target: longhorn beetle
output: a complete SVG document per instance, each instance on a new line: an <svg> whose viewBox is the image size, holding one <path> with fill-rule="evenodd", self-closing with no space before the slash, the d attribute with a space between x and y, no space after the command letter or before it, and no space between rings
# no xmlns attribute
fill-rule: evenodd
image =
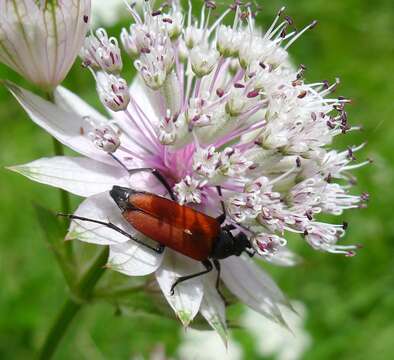
<svg viewBox="0 0 394 360"><path fill-rule="evenodd" d="M110 222L106 222L78 216L65 214L58 214L72 219L100 224L116 231L143 246L159 254L163 253L166 246L179 253L201 262L205 268L204 271L180 277L172 284L171 292L173 296L175 287L182 282L208 273L213 270L213 264L217 270L216 289L223 298L219 288L220 274L220 260L234 255L239 257L243 251L253 257L255 253L247 237L243 232L233 235L230 230L235 230L235 226L230 224L222 226L226 218L225 206L222 200L221 203L223 214L216 218L209 216L190 207L181 205L176 202L176 198L170 186L164 177L158 170L149 168L141 168L128 170L119 160L115 158L131 175L141 172L150 172L157 178L169 193L171 200L148 192L144 192L118 186L113 186L110 195L122 212L122 217L138 231L158 243L158 247L151 246L136 238ZM218 194L222 195L221 188L217 187Z"/></svg>

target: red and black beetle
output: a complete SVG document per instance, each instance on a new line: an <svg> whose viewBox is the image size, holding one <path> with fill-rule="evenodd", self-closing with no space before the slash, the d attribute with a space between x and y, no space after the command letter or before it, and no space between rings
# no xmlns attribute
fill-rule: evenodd
<svg viewBox="0 0 394 360"><path fill-rule="evenodd" d="M181 205L176 202L176 198L171 188L163 176L156 169L142 168L127 171L131 174L144 171L149 171L162 183L169 193L172 200L151 193L138 191L129 188L114 186L110 192L112 198L120 208L124 219L138 231L159 244L157 248L144 243L113 224L73 215L66 215L71 219L93 222L106 226L118 232L157 253L162 253L166 247L202 263L206 269L198 273L178 278L171 288L171 293L174 294L174 289L179 283L207 273L213 270L212 262L218 272L216 286L219 293L220 267L219 260L235 255L239 257L243 251L253 257L254 251L247 237L242 231L235 235L230 232L236 228L232 225L222 225L226 218L224 206L222 202L223 214L217 218L211 217L190 207ZM219 196L222 192L218 187Z"/></svg>

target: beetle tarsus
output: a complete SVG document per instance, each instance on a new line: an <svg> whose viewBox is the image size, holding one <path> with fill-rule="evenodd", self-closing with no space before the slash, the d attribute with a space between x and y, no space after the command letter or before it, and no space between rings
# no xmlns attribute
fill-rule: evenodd
<svg viewBox="0 0 394 360"><path fill-rule="evenodd" d="M220 279L221 269L220 262L216 259L214 259L213 262L215 267L217 271L216 285L215 286L218 293L224 303L226 307L230 304L229 303L223 294L220 288Z"/></svg>
<svg viewBox="0 0 394 360"><path fill-rule="evenodd" d="M246 248L245 251L247 255L251 258L252 258L256 255L256 251L255 250Z"/></svg>
<svg viewBox="0 0 394 360"><path fill-rule="evenodd" d="M193 274L185 276L180 277L175 281L171 287L170 294L173 295L174 295L174 290L176 286L180 283L206 274L212 271L213 267L211 262L208 259L201 262L204 266L206 269L206 270Z"/></svg>
<svg viewBox="0 0 394 360"><path fill-rule="evenodd" d="M165 247L164 245L160 245L160 246L156 248L156 250L158 254L162 254L164 252L165 248Z"/></svg>

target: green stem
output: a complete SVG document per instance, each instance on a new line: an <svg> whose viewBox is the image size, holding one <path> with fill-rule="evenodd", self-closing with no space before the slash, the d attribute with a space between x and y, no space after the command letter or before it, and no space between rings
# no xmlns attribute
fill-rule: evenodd
<svg viewBox="0 0 394 360"><path fill-rule="evenodd" d="M60 189L60 193L61 209L64 214L69 214L70 212L70 207L71 209L70 202L69 194L67 191ZM54 152L56 156L64 156L64 152L63 145L55 138L53 138L53 142Z"/></svg>
<svg viewBox="0 0 394 360"><path fill-rule="evenodd" d="M118 299L119 297L128 296L137 292L144 290L146 286L145 285L141 285L137 286L136 285L132 286L128 286L120 287L112 289L98 289L94 292L94 296L95 298L108 299Z"/></svg>
<svg viewBox="0 0 394 360"><path fill-rule="evenodd" d="M82 308L84 303L90 300L93 291L95 286L105 271L105 265L107 261L109 252L109 248L105 247L99 254L80 280L76 288L74 296L69 298L64 304L48 334L41 349L38 359L43 360L49 360L55 352L66 331L78 312Z"/></svg>
<svg viewBox="0 0 394 360"><path fill-rule="evenodd" d="M65 190L59 189L61 209L62 213L69 214L71 210L69 193ZM57 156L64 156L64 147L57 139L53 137L53 142L54 154ZM66 252L67 258L72 264L74 261L73 249L73 245L71 241L64 244ZM54 103L55 101L54 96L52 92L47 92L46 97L48 101ZM66 230L69 224L68 220L64 218L65 226Z"/></svg>

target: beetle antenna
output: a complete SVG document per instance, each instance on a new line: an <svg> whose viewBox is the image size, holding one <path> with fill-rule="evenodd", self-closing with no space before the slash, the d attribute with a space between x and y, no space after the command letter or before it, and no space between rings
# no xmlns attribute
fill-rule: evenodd
<svg viewBox="0 0 394 360"><path fill-rule="evenodd" d="M164 253L163 252L165 247L162 245L157 246L159 247L154 247L147 244L130 234L114 224L110 222L106 222L99 220L88 218L70 214L58 213L57 216L66 217L70 219L71 220L76 220L88 222L93 223L107 227L121 234L131 240L153 251L158 254Z"/></svg>
<svg viewBox="0 0 394 360"><path fill-rule="evenodd" d="M108 155L112 157L117 163L121 165L123 169L124 169L128 172L129 171L124 163L118 158L113 154L112 153L108 153Z"/></svg>
<svg viewBox="0 0 394 360"><path fill-rule="evenodd" d="M219 196L221 200L221 205L223 213L224 214L226 215L226 210L225 205L223 199L221 186L216 186L217 191Z"/></svg>

